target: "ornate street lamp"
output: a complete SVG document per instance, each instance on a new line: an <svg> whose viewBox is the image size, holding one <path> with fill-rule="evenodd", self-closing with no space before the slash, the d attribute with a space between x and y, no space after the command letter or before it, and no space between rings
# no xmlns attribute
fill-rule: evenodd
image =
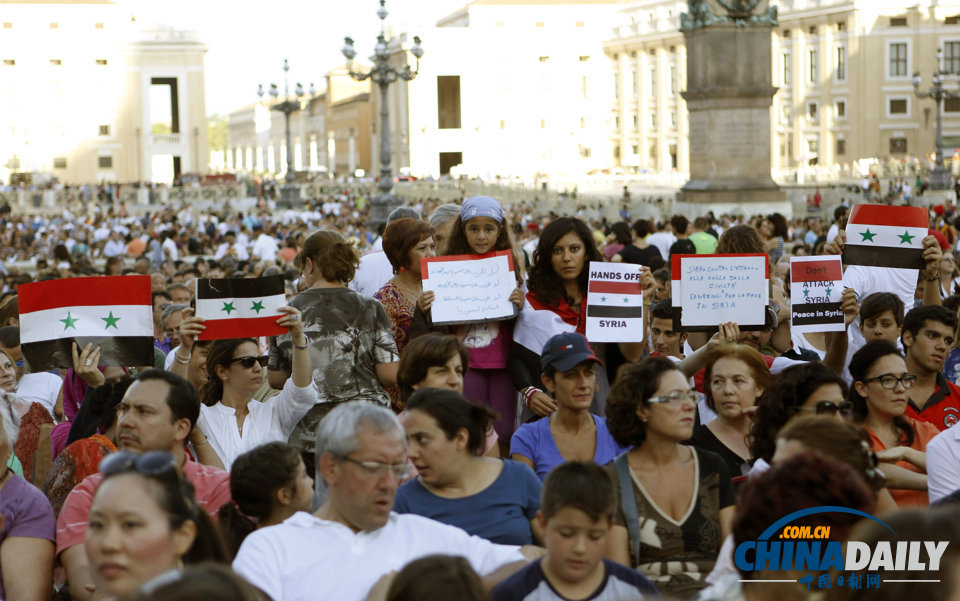
<svg viewBox="0 0 960 601"><path fill-rule="evenodd" d="M942 49L938 49L936 54L937 62L937 67L931 78L931 87L925 91L920 90L922 79L919 71L915 72L912 79L915 95L919 98L933 98L936 102L936 133L935 166L929 176L929 187L933 190L947 190L950 186L950 175L946 170L944 166L942 130L942 120L943 100L960 98L960 89L953 91L945 89L946 80L950 73L943 69L942 60L943 56ZM955 74L958 86L960 86L960 74Z"/></svg>
<svg viewBox="0 0 960 601"><path fill-rule="evenodd" d="M341 51L348 61L349 76L358 81L369 79L379 86L381 101L380 113L381 121L380 161L381 165L379 182L380 196L371 201L370 223L375 226L386 221L388 214L400 203L390 193L393 187L393 176L391 166L391 152L389 134L389 111L387 93L389 85L399 78L409 82L417 76L419 68L419 60L423 54L420 38L416 35L413 39L414 43L408 51L416 58L416 68L412 69L408 64L401 71L389 65L388 41L385 36L383 23L388 15L385 5L385 0L379 0L380 6L376 13L381 21L381 30L374 49L374 66L366 73L354 71L353 60L356 55L352 38L348 36Z"/></svg>
<svg viewBox="0 0 960 601"><path fill-rule="evenodd" d="M293 166L293 149L291 141L290 116L301 109L301 100L305 93L301 83L296 83L293 98L290 94L288 77L289 65L285 58L283 63L284 79L284 99L278 103L279 92L278 87L274 82L270 84L268 93L274 103L269 109L284 113L285 119L286 169L285 183L281 190L281 194L278 206L294 207L300 205L300 188L295 182L296 178ZM257 94L262 100L265 94L263 84L259 84ZM310 98L316 93L312 82L309 90Z"/></svg>

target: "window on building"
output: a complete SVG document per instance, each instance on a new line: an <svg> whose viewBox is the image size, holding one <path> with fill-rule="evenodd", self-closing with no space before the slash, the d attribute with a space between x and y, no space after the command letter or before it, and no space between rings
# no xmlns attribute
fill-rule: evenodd
<svg viewBox="0 0 960 601"><path fill-rule="evenodd" d="M840 45L835 48L835 76L837 81L846 81L846 76L847 61L846 52L846 46Z"/></svg>
<svg viewBox="0 0 960 601"><path fill-rule="evenodd" d="M807 103L807 116L809 121L818 121L818 102L812 101Z"/></svg>
<svg viewBox="0 0 960 601"><path fill-rule="evenodd" d="M899 137L897 138L891 138L889 143L890 153L893 154L907 154L907 142L906 138Z"/></svg>
<svg viewBox="0 0 960 601"><path fill-rule="evenodd" d="M675 111L671 111L670 114L670 122L671 128L676 128L678 123L677 112Z"/></svg>
<svg viewBox="0 0 960 601"><path fill-rule="evenodd" d="M539 21L535 23L535 26L538 28L542 28L545 26L544 22L540 21Z"/></svg>
<svg viewBox="0 0 960 601"><path fill-rule="evenodd" d="M585 26L585 22L581 21L577 21L576 23L575 21L575 27L579 28L583 28Z"/></svg>
<svg viewBox="0 0 960 601"><path fill-rule="evenodd" d="M49 24L49 28L52 29L57 29L59 28L59 24L56 22L50 22Z"/></svg>
<svg viewBox="0 0 960 601"><path fill-rule="evenodd" d="M636 69L632 69L630 73L630 99L635 101L638 97L639 89L638 73Z"/></svg>
<svg viewBox="0 0 960 601"><path fill-rule="evenodd" d="M50 59L49 61L50 65L55 66L61 66L62 64L62 60L60 59Z"/></svg>
<svg viewBox="0 0 960 601"><path fill-rule="evenodd" d="M960 112L960 98L948 98L944 100L944 112L948 112L953 113Z"/></svg>
<svg viewBox="0 0 960 601"><path fill-rule="evenodd" d="M3 22L3 29L12 29L13 27L13 23L11 22Z"/></svg>
<svg viewBox="0 0 960 601"><path fill-rule="evenodd" d="M637 144L631 146L631 151L633 155L639 155L639 145L635 145Z"/></svg>
<svg viewBox="0 0 960 601"><path fill-rule="evenodd" d="M674 97L677 93L677 68L674 64L669 67L669 77L670 95Z"/></svg>
<svg viewBox="0 0 960 601"><path fill-rule="evenodd" d="M539 56L539 61L540 63L544 63L548 62L550 57L548 56Z"/></svg>
<svg viewBox="0 0 960 601"><path fill-rule="evenodd" d="M94 25L95 29L100 30L104 29L104 23L102 22L95 22Z"/></svg>
<svg viewBox="0 0 960 601"><path fill-rule="evenodd" d="M581 158L590 158L592 153L592 149L588 147L579 146L579 153Z"/></svg>
<svg viewBox="0 0 960 601"><path fill-rule="evenodd" d="M658 146L656 141L652 141L649 145L649 155L651 164L655 165L658 160Z"/></svg>
<svg viewBox="0 0 960 601"><path fill-rule="evenodd" d="M949 16L944 19L944 25L955 25L960 24L960 15L952 15L954 16Z"/></svg>
<svg viewBox="0 0 960 601"><path fill-rule="evenodd" d="M614 116L614 126L617 131L621 130L620 129L620 117L618 116Z"/></svg>
<svg viewBox="0 0 960 601"><path fill-rule="evenodd" d="M635 131L639 130L639 120L638 115L634 114L633 116L632 114L632 129Z"/></svg>
<svg viewBox="0 0 960 601"><path fill-rule="evenodd" d="M808 29L808 34L812 36L817 34L817 26L815 25L811 25Z"/></svg>
<svg viewBox="0 0 960 601"><path fill-rule="evenodd" d="M836 139L836 155L841 156L846 154L846 144L844 139Z"/></svg>
<svg viewBox="0 0 960 601"><path fill-rule="evenodd" d="M908 103L907 99L903 98L897 98L895 99L889 99L889 113L892 115L904 115L907 113Z"/></svg>
<svg viewBox="0 0 960 601"><path fill-rule="evenodd" d="M579 121L579 125L580 129L584 129L587 128L588 122L588 121L587 117L580 117Z"/></svg>
<svg viewBox="0 0 960 601"><path fill-rule="evenodd" d="M808 83L815 85L818 81L818 50L814 48L808 50Z"/></svg>
<svg viewBox="0 0 960 601"><path fill-rule="evenodd" d="M786 124L790 122L792 111L791 106L785 103L780 106L781 112L781 117L780 119L782 123Z"/></svg>
<svg viewBox="0 0 960 601"><path fill-rule="evenodd" d="M588 62L590 57L587 55L583 55L579 56L579 62Z"/></svg>
<svg viewBox="0 0 960 601"><path fill-rule="evenodd" d="M845 101L843 100L837 100L835 103L835 118L842 119L846 118Z"/></svg>
<svg viewBox="0 0 960 601"><path fill-rule="evenodd" d="M907 17L890 17L890 27L907 27L908 24Z"/></svg>
<svg viewBox="0 0 960 601"><path fill-rule="evenodd" d="M817 165L819 161L819 139L815 138L807 139L807 147L808 165Z"/></svg>
<svg viewBox="0 0 960 601"><path fill-rule="evenodd" d="M650 127L654 129L658 128L658 116L656 110L651 110L649 115L650 121Z"/></svg>
<svg viewBox="0 0 960 601"><path fill-rule="evenodd" d="M460 80L460 76L437 76L437 83L438 113L438 129L459 129L461 126L461 113Z"/></svg>
<svg viewBox="0 0 960 601"><path fill-rule="evenodd" d="M836 23L836 30L839 31L846 31L847 26L845 21L840 21Z"/></svg>
<svg viewBox="0 0 960 601"><path fill-rule="evenodd" d="M619 101L620 96L619 89L620 79L618 74L614 74L613 80L614 86L614 99Z"/></svg>
<svg viewBox="0 0 960 601"><path fill-rule="evenodd" d="M67 161L66 157L55 157L53 160L53 167L56 169L63 169L67 168Z"/></svg>
<svg viewBox="0 0 960 601"><path fill-rule="evenodd" d="M781 31L781 37L786 39L791 37L791 32L789 29L785 29Z"/></svg>
<svg viewBox="0 0 960 601"><path fill-rule="evenodd" d="M649 98L655 98L657 94L657 71L656 67L651 67L649 71Z"/></svg>
<svg viewBox="0 0 960 601"><path fill-rule="evenodd" d="M888 75L891 77L904 77L908 75L907 52L907 44L904 42L889 43L889 62Z"/></svg>
<svg viewBox="0 0 960 601"><path fill-rule="evenodd" d="M110 134L110 126L108 125L100 125L98 129L99 133L99 136L109 136Z"/></svg>
<svg viewBox="0 0 960 601"><path fill-rule="evenodd" d="M792 81L791 58L791 52L783 52L781 59L782 85L786 86L790 86Z"/></svg>
<svg viewBox="0 0 960 601"><path fill-rule="evenodd" d="M943 67L948 73L955 74L960 74L960 42L955 41L953 42L945 42L943 45Z"/></svg>
<svg viewBox="0 0 960 601"><path fill-rule="evenodd" d="M504 120L500 120L500 129L503 130L504 130L506 125L506 121Z"/></svg>
<svg viewBox="0 0 960 601"><path fill-rule="evenodd" d="M95 59L95 64L99 66L107 66L108 64L108 60L106 59Z"/></svg>
<svg viewBox="0 0 960 601"><path fill-rule="evenodd" d="M15 66L16 64L16 60L14 59L3 59L3 64L6 66Z"/></svg>
<svg viewBox="0 0 960 601"><path fill-rule="evenodd" d="M619 159L620 157L621 150L619 145L615 145L613 148L613 155L615 159Z"/></svg>
<svg viewBox="0 0 960 601"><path fill-rule="evenodd" d="M112 168L112 156L98 156L98 167L102 169L107 169Z"/></svg>

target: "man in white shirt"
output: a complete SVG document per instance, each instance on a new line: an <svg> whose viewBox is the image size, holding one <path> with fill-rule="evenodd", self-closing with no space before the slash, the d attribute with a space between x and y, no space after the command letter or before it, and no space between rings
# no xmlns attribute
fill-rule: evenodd
<svg viewBox="0 0 960 601"><path fill-rule="evenodd" d="M233 564L233 569L276 601L304 601L318 599L345 601L362 601L382 577L416 559L433 554L462 555L483 578L489 588L522 567L526 563L518 547L497 545L456 528L417 515L392 513L395 495L400 482L408 472L405 438L396 416L388 409L369 402L356 401L339 405L324 418L317 433L318 483L322 481L327 489L326 502L312 515L300 511L278 525L255 531L245 539Z"/></svg>
<svg viewBox="0 0 960 601"><path fill-rule="evenodd" d="M126 251L127 244L123 237L122 233L116 229L114 229L109 233L109 238L105 244L103 252L104 256L108 258L123 255Z"/></svg>
<svg viewBox="0 0 960 601"><path fill-rule="evenodd" d="M960 490L960 428L953 426L943 431L927 443L926 454L929 500L931 504L936 502Z"/></svg>
<svg viewBox="0 0 960 601"><path fill-rule="evenodd" d="M277 253L279 249L279 245L277 239L272 235L272 231L268 231L264 230L263 226L258 224L253 227L255 232L259 230L259 234L254 243L250 254L257 259L264 261L276 262Z"/></svg>
<svg viewBox="0 0 960 601"><path fill-rule="evenodd" d="M224 241L219 246L215 255L215 259L220 260L227 257L233 258L239 261L245 261L249 259L248 253L245 247L237 241L237 237L234 231L226 231L223 237Z"/></svg>

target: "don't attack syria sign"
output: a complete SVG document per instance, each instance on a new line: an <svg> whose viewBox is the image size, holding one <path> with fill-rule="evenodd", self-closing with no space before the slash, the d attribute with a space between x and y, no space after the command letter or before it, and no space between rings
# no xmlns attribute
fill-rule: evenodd
<svg viewBox="0 0 960 601"><path fill-rule="evenodd" d="M881 582L939 582L940 561L947 549L950 541L881 541L871 545L861 541L845 541L830 540L830 526L796 526L790 524L800 518L820 513L849 513L875 521L897 536L887 524L873 516L854 509L838 506L818 506L794 512L780 519L765 530L757 540L741 542L735 549L734 557L735 565L742 572L792 571L808 573L796 580L809 587L816 577L819 588L829 588L834 581L839 586L878 588ZM931 572L931 579L907 580L884 578L884 572L924 571ZM762 582L764 578L757 574L750 582Z"/></svg>

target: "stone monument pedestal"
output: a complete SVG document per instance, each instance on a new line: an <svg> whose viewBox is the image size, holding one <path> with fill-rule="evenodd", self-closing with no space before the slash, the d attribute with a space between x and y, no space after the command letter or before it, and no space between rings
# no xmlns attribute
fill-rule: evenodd
<svg viewBox="0 0 960 601"><path fill-rule="evenodd" d="M787 199L770 176L771 156L771 104L777 88L771 85L771 24L724 22L685 31L687 51L687 91L683 93L689 112L690 179L681 189L680 201L686 204L708 203L725 206L782 203Z"/></svg>

